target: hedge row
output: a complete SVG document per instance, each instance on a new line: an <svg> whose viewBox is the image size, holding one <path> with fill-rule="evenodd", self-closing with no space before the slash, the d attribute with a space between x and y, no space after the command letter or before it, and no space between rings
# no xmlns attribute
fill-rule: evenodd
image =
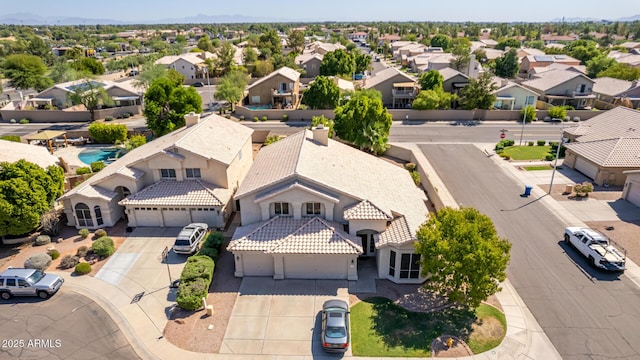
<svg viewBox="0 0 640 360"><path fill-rule="evenodd" d="M125 141L127 138L127 129L126 125L122 124L114 124L94 123L89 126L88 130L91 138L95 143L109 144L113 144L117 141Z"/></svg>
<svg viewBox="0 0 640 360"><path fill-rule="evenodd" d="M207 297L209 287L212 281L215 263L210 257L200 255L190 256L184 267L182 272L176 300L179 307L186 310L191 311L198 309L202 306L202 298Z"/></svg>
<svg viewBox="0 0 640 360"><path fill-rule="evenodd" d="M202 255L207 256L216 261L222 249L221 248L223 244L224 240L223 234L220 232L212 232L207 237L197 255Z"/></svg>

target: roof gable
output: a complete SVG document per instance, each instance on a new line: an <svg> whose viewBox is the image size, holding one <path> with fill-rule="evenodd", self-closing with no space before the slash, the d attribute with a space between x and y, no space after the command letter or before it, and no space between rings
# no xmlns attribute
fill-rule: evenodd
<svg viewBox="0 0 640 360"><path fill-rule="evenodd" d="M247 89L253 88L267 81L280 75L292 81L298 81L301 75L298 71L287 67L283 67L258 80L248 87Z"/></svg>

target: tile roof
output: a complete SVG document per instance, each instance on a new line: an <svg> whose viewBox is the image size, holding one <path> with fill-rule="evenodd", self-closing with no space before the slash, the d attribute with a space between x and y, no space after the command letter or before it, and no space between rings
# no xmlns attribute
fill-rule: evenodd
<svg viewBox="0 0 640 360"><path fill-rule="evenodd" d="M267 253L290 254L351 254L358 255L362 253L362 249L357 243L357 237L353 237L341 230L342 224L327 221L317 217L294 220L293 218L276 216L270 220L251 226L252 231L248 232L239 227L235 232L232 240L227 248L228 251L261 251Z"/></svg>
<svg viewBox="0 0 640 360"><path fill-rule="evenodd" d="M373 88L378 85L387 81L397 76L404 78L397 82L416 82L417 80L408 75L394 67L390 67L376 73L376 75L366 80L366 84L362 88L368 89Z"/></svg>
<svg viewBox="0 0 640 360"><path fill-rule="evenodd" d="M595 83L593 87L593 92L610 96L615 96L633 88L631 81L628 81L614 78L606 77L602 77L594 79Z"/></svg>
<svg viewBox="0 0 640 360"><path fill-rule="evenodd" d="M596 140L592 141L570 143L566 145L568 149L602 167L620 167L624 168L629 167L640 168L640 136L635 138L623 138Z"/></svg>
<svg viewBox="0 0 640 360"><path fill-rule="evenodd" d="M5 162L14 163L21 159L25 159L27 161L35 164L43 168L53 165L57 165L59 163L59 159L55 156L50 154L46 147L15 142L4 140L0 140L0 162Z"/></svg>
<svg viewBox="0 0 640 360"><path fill-rule="evenodd" d="M311 130L304 130L268 146L260 151L247 175L238 188L236 199L263 191L269 191L273 187L294 179L310 183L320 188L344 194L358 200L368 200L387 214L406 215L408 225L415 231L428 217L428 209L425 203L426 197L423 191L416 187L408 172L403 168L334 140L330 139L327 146L315 142Z"/></svg>
<svg viewBox="0 0 640 360"><path fill-rule="evenodd" d="M541 77L532 79L533 80L524 81L521 85L525 86L543 93L565 82L577 77L582 77L586 79L591 82L594 82L581 73L567 70L551 70L544 73L545 75Z"/></svg>
<svg viewBox="0 0 640 360"><path fill-rule="evenodd" d="M212 184L199 180L188 180L182 181L166 180L162 180L147 187L139 192L130 195L118 203L123 206L130 205L176 206L224 206L231 198L233 191L229 189L218 187Z"/></svg>
<svg viewBox="0 0 640 360"><path fill-rule="evenodd" d="M272 72L266 76L258 80L246 88L250 89L278 75L281 75L293 81L297 81L302 75L297 71L286 66Z"/></svg>
<svg viewBox="0 0 640 360"><path fill-rule="evenodd" d="M580 142L626 137L631 138L636 137L640 137L640 111L620 106L613 109L606 111L580 124L585 128L579 129L585 133L576 140Z"/></svg>
<svg viewBox="0 0 640 360"><path fill-rule="evenodd" d="M436 70L443 76L443 81L446 81L456 76L460 75L467 79L470 78L465 74L460 72L452 68L448 67L440 69Z"/></svg>
<svg viewBox="0 0 640 360"><path fill-rule="evenodd" d="M368 200L364 200L350 207L344 209L344 220L390 220L393 218L378 207L373 204Z"/></svg>
<svg viewBox="0 0 640 360"><path fill-rule="evenodd" d="M414 234L411 230L404 216L401 216L392 221L385 231L381 233L377 236L377 240L375 245L377 249L391 244L400 245L408 242L412 242L416 240Z"/></svg>
<svg viewBox="0 0 640 360"><path fill-rule="evenodd" d="M66 198L77 193L91 192L90 187L98 185L107 178L118 174L129 175L138 177L142 175L141 170L135 169L135 164L158 154L177 155L167 150L174 148L182 149L206 159L214 160L224 164L230 164L240 151L246 142L250 141L253 130L217 115L213 114L205 118L201 119L199 123L188 127L183 127L132 150L78 186L65 193L60 199ZM212 141L212 139L224 139L224 141Z"/></svg>

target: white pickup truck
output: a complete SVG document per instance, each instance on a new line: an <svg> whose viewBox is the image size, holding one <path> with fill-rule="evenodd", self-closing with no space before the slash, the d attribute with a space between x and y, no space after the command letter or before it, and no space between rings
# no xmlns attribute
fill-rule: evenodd
<svg viewBox="0 0 640 360"><path fill-rule="evenodd" d="M566 243L575 247L581 254L587 258L591 266L606 270L615 271L625 271L626 252L618 249L612 245L607 237L596 231L588 228L574 227L567 227L565 230L564 239Z"/></svg>

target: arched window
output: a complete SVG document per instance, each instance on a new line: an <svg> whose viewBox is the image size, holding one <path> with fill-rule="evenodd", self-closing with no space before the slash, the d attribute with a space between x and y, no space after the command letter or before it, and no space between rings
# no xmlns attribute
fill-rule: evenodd
<svg viewBox="0 0 640 360"><path fill-rule="evenodd" d="M78 225L84 227L93 227L93 221L91 215L90 209L89 208L86 204L82 203L78 203L75 207L75 211L77 220L78 221Z"/></svg>
<svg viewBox="0 0 640 360"><path fill-rule="evenodd" d="M96 222L98 226L103 225L103 220L100 206L95 206L94 209L95 216L96 218Z"/></svg>

